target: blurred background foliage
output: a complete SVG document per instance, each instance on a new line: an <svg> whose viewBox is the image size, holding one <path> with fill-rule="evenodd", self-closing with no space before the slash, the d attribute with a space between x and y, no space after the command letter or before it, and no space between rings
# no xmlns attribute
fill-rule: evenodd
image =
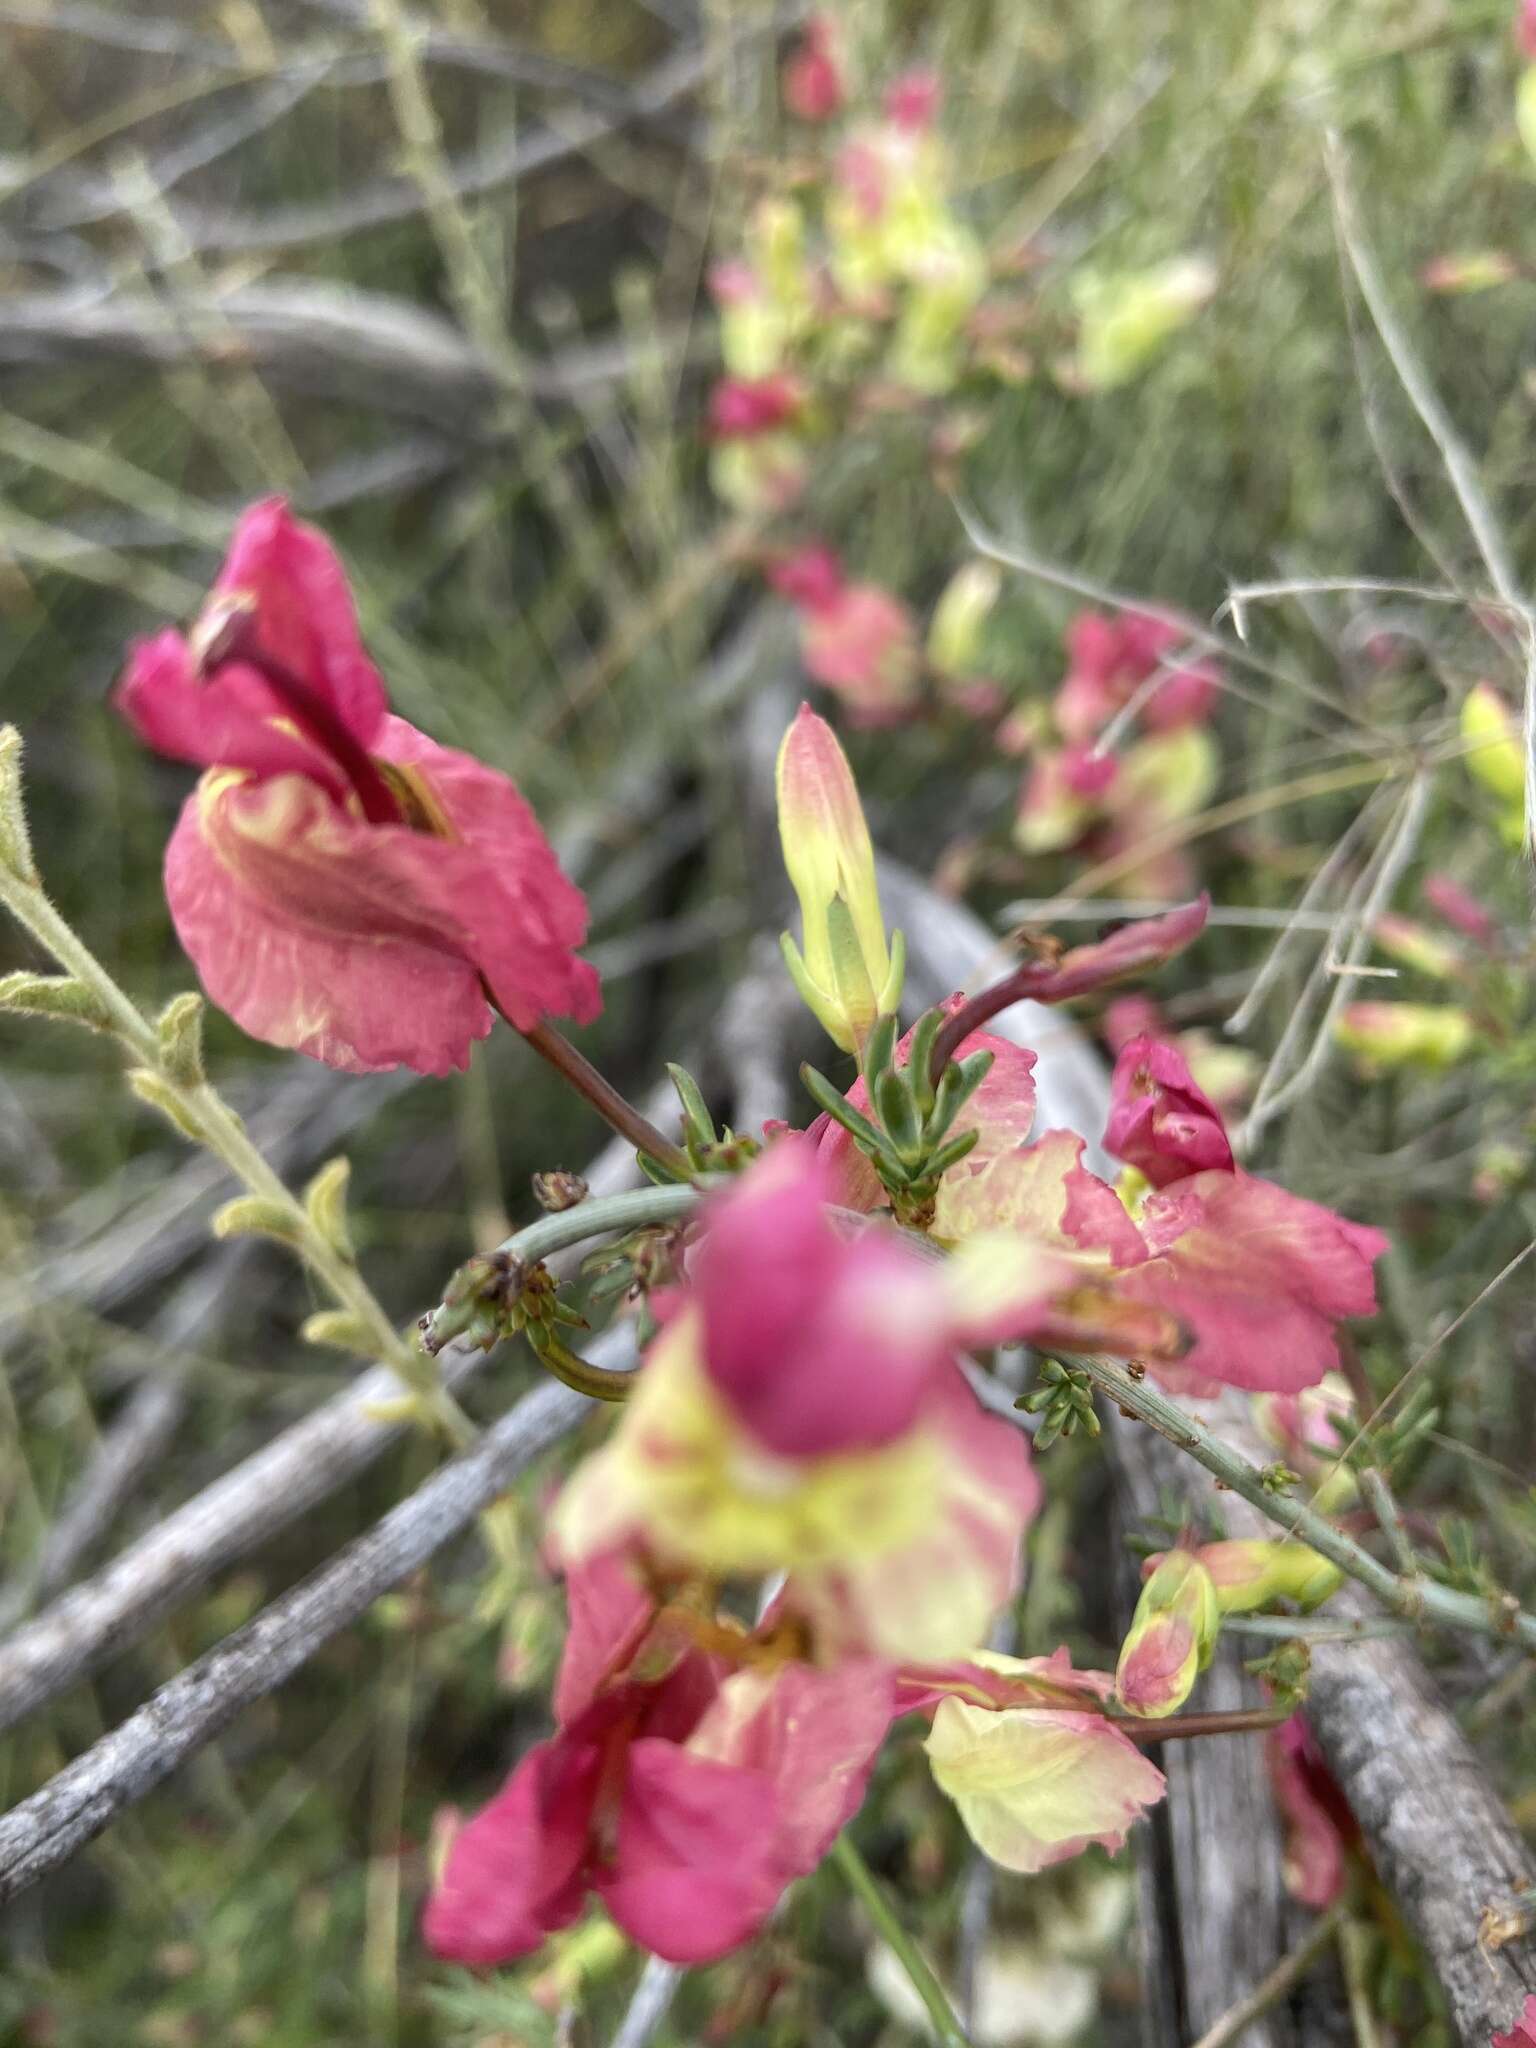
<svg viewBox="0 0 1536 2048"><path fill-rule="evenodd" d="M753 693L798 682L793 621L746 561L751 526L714 500L701 421L717 355L705 276L806 137L780 110L777 69L796 16L738 0L207 0L0 0L0 712L25 732L36 851L61 908L146 1004L189 985L159 891L159 859L187 774L140 751L106 702L126 641L196 607L239 506L276 489L327 526L355 574L369 638L402 714L517 775L588 891L610 999L594 1045L632 1092L701 1041L755 929L780 919L744 788ZM1402 393L1341 246L1338 194L1422 365L1471 446L1515 563L1533 574L1530 413L1536 399L1531 162L1516 131L1509 8L1476 1L854 1L841 13L866 78L921 60L941 72L959 206L990 239L1027 240L1042 346L1027 377L990 398L951 495L935 483L926 435L898 418L826 454L808 508L851 566L925 611L970 549L956 513L1059 574L1010 576L988 636L1021 703L1056 687L1065 626L1094 584L1212 618L1236 586L1302 585L1233 614L1255 660L1221 708L1222 804L1256 799L1196 850L1219 903L1284 911L1341 840L1372 787L1305 795L1306 778L1354 763L1424 764L1429 799L1403 904L1426 866L1449 866L1523 935L1528 882L1448 740L1465 687L1485 673L1513 692L1520 662L1473 602L1489 585L1438 454ZM26 2043L543 2043L574 1986L576 2040L607 2040L637 1965L595 1925L517 1979L478 1984L426 1962L413 1929L437 1803L478 1798L538 1724L559 1618L533 1556L540 1490L528 1487L529 1579L504 1630L478 1616L473 1554L387 1602L7 1922L0 2037ZM1385 1392L1424 1349L1440 1419L1415 1452L1413 1511L1452 1524L1447 1569L1532 1592L1536 1338L1525 1271L1437 1342L1534 1233L1524 939L1497 1057L1367 1084L1337 1058L1266 1135L1258 1164L1397 1237L1364 1368ZM115 1055L76 1033L0 1024L0 1553L23 1587L41 1529L131 1386L168 1357L135 1333L183 1281L198 1236L153 1255L181 1202L202 1203L175 1142L119 1086ZM527 1173L587 1158L599 1136L504 1033L460 1080L343 1082L264 1051L215 1021L215 1070L294 1173L341 1142L354 1158L365 1267L402 1319L436 1298L447 1269L528 1212ZM850 742L884 843L993 911L1073 887L1070 860L1024 861L1007 840L1019 774L980 727L940 714ZM218 1321L187 1358L190 1412L127 1526L194 1490L344 1377L294 1338L309 1303L280 1257L242 1259ZM894 2039L900 2000L865 1972L845 1905L818 1877L760 1946L691 1986L671 2038L776 2043ZM408 1447L0 1750L0 1790L18 1797L156 1684L401 1495L428 1457ZM1095 1865L1003 1890L1002 1963L1023 1983L997 2040L1115 2040L1129 2027L1123 1881ZM1051 339L1085 268L1130 271L1196 251L1215 268L1211 303L1121 388L1082 394L1054 374ZM1087 1451L1059 1446L1025 1648L1107 1631L1081 1518L1099 1483ZM945 1928L965 1859L898 1742L881 1770L871 1847ZM1536 1770L1506 1667L1460 1647L1446 1675L1534 1825ZM1274 936L1236 923L1162 989L1179 1022L1227 1017ZM1249 1042L1272 1053L1322 943L1292 949ZM1508 260L1495 288L1433 293L1421 276L1437 257L1490 249ZM1368 816L1341 877L1390 831L1396 798ZM498 1409L529 1368L509 1355L478 1397ZM1362 655L1374 633L1407 651L1380 673ZM37 963L5 928L0 969ZM1372 577L1413 591L1317 588Z"/></svg>

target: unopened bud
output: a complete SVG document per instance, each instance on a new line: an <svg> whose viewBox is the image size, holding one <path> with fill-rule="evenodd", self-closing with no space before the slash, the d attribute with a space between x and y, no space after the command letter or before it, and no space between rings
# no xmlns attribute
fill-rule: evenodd
<svg viewBox="0 0 1536 2048"><path fill-rule="evenodd" d="M12 725L0 726L0 862L22 881L34 884L38 878L32 855L23 799L22 763L22 744L19 731Z"/></svg>
<svg viewBox="0 0 1536 2048"><path fill-rule="evenodd" d="M895 1011L900 994L905 953L899 933L888 943L878 897L872 844L851 771L831 727L803 705L780 748L777 770L778 814L785 864L801 908L803 952L786 933L782 940L785 958L799 993L835 1042L845 1051L859 1051L879 1016Z"/></svg>
<svg viewBox="0 0 1536 2048"><path fill-rule="evenodd" d="M1177 1710L1187 1698L1201 1669L1209 1662L1219 1632L1220 1612L1211 1574L1192 1552L1180 1549L1164 1554L1145 1582L1117 1664L1116 1695L1129 1712L1148 1718L1161 1718Z"/></svg>
<svg viewBox="0 0 1536 2048"><path fill-rule="evenodd" d="M1373 929L1373 936L1380 949L1398 962L1434 979L1454 980L1462 973L1463 959L1456 947L1414 920L1395 914L1387 914L1378 919Z"/></svg>
<svg viewBox="0 0 1536 2048"><path fill-rule="evenodd" d="M1412 1066L1441 1070L1464 1058L1474 1045L1475 1031L1470 1014L1457 1006L1364 1001L1346 1006L1334 1023L1335 1040L1373 1070L1388 1070Z"/></svg>
<svg viewBox="0 0 1536 2048"><path fill-rule="evenodd" d="M1001 591L1001 573L995 563L977 560L963 565L948 582L933 612L926 645L930 665L943 676L959 678L973 673L977 663L985 626Z"/></svg>
<svg viewBox="0 0 1536 2048"><path fill-rule="evenodd" d="M1106 390L1125 383L1141 371L1167 339L1190 322L1213 296L1217 282L1216 268L1207 258L1186 255L1140 272L1109 277L1085 275L1073 286L1080 322L1076 370L1077 380L1088 390Z"/></svg>

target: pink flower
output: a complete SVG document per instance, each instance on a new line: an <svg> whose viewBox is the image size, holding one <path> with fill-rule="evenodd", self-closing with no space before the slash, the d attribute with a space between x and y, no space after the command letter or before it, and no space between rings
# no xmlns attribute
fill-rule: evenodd
<svg viewBox="0 0 1536 2048"><path fill-rule="evenodd" d="M1522 2013L1511 2031L1491 2036L1490 2048L1536 2048L1536 1993L1527 1997ZM1536 8L1528 8L1527 12L1533 18L1532 44L1536 46Z"/></svg>
<svg viewBox="0 0 1536 2048"><path fill-rule="evenodd" d="M790 113L802 121L817 123L827 121L840 112L846 100L846 79L839 24L830 14L812 16L806 25L801 43L785 64L782 77L783 102Z"/></svg>
<svg viewBox="0 0 1536 2048"><path fill-rule="evenodd" d="M620 1927L643 1947L678 1964L710 1961L751 1939L792 1879L815 1866L858 1804L891 1715L890 1680L880 1665L853 1664L825 1674L797 1664L740 1670L685 1644L622 1557L605 1557L571 1577L572 1628L556 1691L557 1732L525 1756L496 1798L457 1833L425 1916L426 1939L437 1955L475 1965L497 1965L528 1953L579 1916L588 1890L596 1892Z"/></svg>
<svg viewBox="0 0 1536 2048"><path fill-rule="evenodd" d="M1522 55L1530 62L1536 63L1536 0L1520 0L1515 22L1515 31L1517 43Z"/></svg>
<svg viewBox="0 0 1536 2048"><path fill-rule="evenodd" d="M917 620L899 598L875 584L846 582L836 555L820 546L799 550L770 571L770 581L801 611L801 652L808 674L843 697L856 721L872 725L899 720L915 705L919 684Z"/></svg>
<svg viewBox="0 0 1536 2048"><path fill-rule="evenodd" d="M1498 933L1497 920L1477 899L1450 875L1436 871L1426 877L1422 885L1422 896L1440 916L1455 929L1484 946L1493 945Z"/></svg>
<svg viewBox="0 0 1536 2048"><path fill-rule="evenodd" d="M253 1035L358 1073L405 1065L434 1075L467 1063L470 1046L493 1022L486 993L520 1029L551 1013L589 1022L600 1006L596 973L573 954L586 932L585 900L564 876L529 807L509 779L389 715L383 684L362 646L342 567L323 536L294 520L281 500L267 500L243 514L205 616L189 637L168 630L134 648L116 702L143 739L162 752L206 767L166 851L166 894L178 935L212 999Z"/></svg>
<svg viewBox="0 0 1536 2048"><path fill-rule="evenodd" d="M871 1228L847 1240L830 1225L821 1205L833 1195L831 1177L802 1145L785 1143L756 1171L710 1205L706 1235L690 1272L710 1382L756 1439L775 1455L798 1458L886 1446L910 1428L936 1377L951 1370L955 1318L947 1298L932 1286L932 1275L890 1231Z"/></svg>
<svg viewBox="0 0 1536 2048"><path fill-rule="evenodd" d="M793 419L802 404L803 393L795 378L779 371L760 378L724 378L714 386L709 405L709 432L716 440L750 440L766 435Z"/></svg>
<svg viewBox="0 0 1536 2048"><path fill-rule="evenodd" d="M1211 1168L1233 1170L1233 1155L1219 1112L1194 1082L1182 1055L1170 1044L1145 1036L1131 1040L1121 1050L1114 1069L1111 1109L1104 1142L1110 1151L1134 1167L1156 1188Z"/></svg>
<svg viewBox="0 0 1536 2048"><path fill-rule="evenodd" d="M1266 1761L1273 1791L1285 1825L1283 1875L1287 1888L1299 1904L1320 1912L1338 1900L1347 1882L1347 1848L1358 1839L1358 1829L1343 1794L1326 1765L1302 1714L1298 1713L1266 1736Z"/></svg>
<svg viewBox="0 0 1536 2048"><path fill-rule="evenodd" d="M1120 1055L1110 1138L1111 1149L1131 1145L1138 1168L1155 1184L1136 1216L1149 1258L1118 1277L1119 1291L1175 1315L1191 1332L1191 1346L1177 1365L1155 1365L1165 1383L1203 1392L1225 1382L1255 1391L1293 1391L1314 1384L1338 1365L1335 1322L1376 1312L1372 1264L1389 1246L1385 1236L1240 1170L1230 1161L1201 1167L1225 1142L1219 1118L1172 1047L1162 1046L1155 1069L1132 1045ZM1138 1093L1131 1100L1128 1075L1138 1076Z"/></svg>
<svg viewBox="0 0 1536 2048"><path fill-rule="evenodd" d="M1022 1432L982 1411L955 1363L956 1345L1028 1330L1063 1279L1063 1262L1041 1247L972 1248L943 1263L921 1259L878 1223L845 1236L823 1212L830 1179L804 1140L783 1138L705 1212L705 1233L675 1315L649 1350L634 1391L605 1445L577 1469L556 1507L555 1526L565 1556L577 1561L638 1541L666 1567L723 1578L786 1571L785 1610L804 1621L817 1660L865 1654L888 1658L953 1655L982 1639L1015 1580L1020 1539L1038 1494Z"/></svg>
<svg viewBox="0 0 1536 2048"><path fill-rule="evenodd" d="M897 127L910 133L922 133L933 125L942 99L942 83L935 71L921 67L904 73L893 82L886 92L884 106L887 118Z"/></svg>
<svg viewBox="0 0 1536 2048"><path fill-rule="evenodd" d="M1056 697L1056 721L1065 738L1082 741L1094 739L1122 707L1158 672L1165 655L1188 637L1172 620L1132 610L1112 617L1090 611L1077 615L1068 630L1069 671ZM1219 685L1218 674L1208 662L1195 662L1167 671L1142 701L1139 716L1148 730L1169 731L1202 721L1210 714Z"/></svg>

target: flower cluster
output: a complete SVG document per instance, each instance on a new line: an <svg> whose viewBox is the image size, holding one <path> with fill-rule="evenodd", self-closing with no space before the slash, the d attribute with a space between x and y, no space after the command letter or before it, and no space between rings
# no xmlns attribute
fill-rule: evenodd
<svg viewBox="0 0 1536 2048"><path fill-rule="evenodd" d="M811 18L783 73L784 102L808 146L750 213L738 252L711 271L723 370L707 407L711 481L720 500L760 522L806 518L822 452L890 422L917 423L936 471L945 472L982 431L982 405L999 390L1034 378L1042 351L1058 390L1071 395L1103 390L1133 378L1210 297L1216 279L1204 259L1185 256L1145 268L1076 275L1066 305L1052 305L1031 280L1040 258L1031 247L988 246L960 208L941 126L943 84L926 68L903 73L874 98L859 91L849 39L834 15ZM993 716L1005 707L997 682L970 669L980 627L996 595L996 575L983 564L964 564L934 604L927 633L899 594L850 571L819 538L765 551L764 573L798 610L806 674L841 698L857 723L888 724L915 714L929 684L939 701L970 716Z"/></svg>
<svg viewBox="0 0 1536 2048"><path fill-rule="evenodd" d="M992 991L939 1005L898 1036L904 947L883 925L869 833L846 759L826 723L802 707L779 758L780 824L803 929L783 944L793 983L859 1074L847 1091L804 1069L822 1115L807 1128L718 1143L702 1095L679 1069L685 1150L640 1135L652 1167L702 1179L702 1199L660 1261L618 1247L647 1303L645 1355L633 1377L588 1370L558 1333L582 1320L547 1275L471 1260L477 1333L483 1283L513 1289L509 1320L572 1384L623 1399L616 1425L559 1490L550 1525L571 1616L549 1734L451 1843L425 1922L438 1953L480 1965L524 1955L576 1919L593 1893L634 1941L682 1964L717 1957L752 1936L853 1815L891 1725L921 1715L932 1777L989 1857L1033 1872L1097 1843L1115 1849L1164 1783L1139 1744L1184 1702L1227 1614L1326 1598L1338 1575L1300 1542L1183 1542L1153 1561L1115 1674L981 1650L1019 1585L1024 1538L1040 1497L1028 1432L975 1358L1008 1344L1130 1358L1174 1388L1266 1390L1281 1431L1322 1443L1307 1399L1338 1363L1337 1324L1375 1309L1372 1267L1386 1240L1237 1167L1220 1111L1175 1045L1143 1031L1120 1046L1103 1146L1126 1166L1116 1185L1093 1170L1083 1136L1035 1127L1034 1053L983 1027L1018 998L1059 1003L1150 968L1199 936L1204 900L1067 949L1040 940ZM596 977L575 955L585 908L511 783L390 716L333 552L275 501L247 513L203 617L134 649L118 700L144 738L206 770L170 842L166 888L178 928L211 993L257 1034L355 1070L401 1062L435 1073L463 1060L497 1008L529 1035L596 1008ZM1194 731L1215 685L1201 665L1170 668L1164 694L1139 669L1174 640L1145 632L1133 659L1123 628L1080 636L1062 716L1086 737L1142 694L1169 739ZM801 561L800 598L833 616L853 596L828 562ZM1048 1400L1097 1427L1086 1379L1048 1356ZM625 1129L614 1095L569 1046L562 1067Z"/></svg>
<svg viewBox="0 0 1536 2048"><path fill-rule="evenodd" d="M1005 722L1000 736L1006 747L1026 755L1028 763L1014 829L1015 842L1026 855L1074 850L1097 860L1117 857L1202 808L1215 790L1220 758L1208 722L1221 688L1219 670L1196 652L1192 634L1167 617L1131 610L1113 616L1091 611L1078 614L1067 631L1068 669L1049 706L1022 709ZM1128 893L1156 898L1187 893L1194 880L1187 855L1178 847L1140 859L1122 881ZM1110 743L1127 726L1135 734L1126 745Z"/></svg>

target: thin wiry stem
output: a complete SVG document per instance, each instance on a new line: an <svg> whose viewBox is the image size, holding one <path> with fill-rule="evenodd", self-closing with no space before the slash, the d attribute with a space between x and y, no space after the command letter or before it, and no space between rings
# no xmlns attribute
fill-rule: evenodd
<svg viewBox="0 0 1536 2048"><path fill-rule="evenodd" d="M1073 1359L1122 1410L1151 1426L1282 1529L1312 1547L1373 1593L1392 1612L1414 1622L1424 1621L1484 1635L1496 1641L1523 1643L1536 1650L1536 1616L1523 1612L1511 1596L1478 1597L1418 1576L1410 1579L1394 1572L1314 1509L1266 1486L1264 1472L1219 1440L1205 1424L1119 1362L1083 1354Z"/></svg>
<svg viewBox="0 0 1536 2048"><path fill-rule="evenodd" d="M865 1907L878 1932L898 1962L928 2014L937 2041L945 2048L972 2048L969 2039L955 2015L939 1979L900 1920L846 1831L838 1839L830 1855L850 1888Z"/></svg>
<svg viewBox="0 0 1536 2048"><path fill-rule="evenodd" d="M1255 1146L1269 1122L1310 1088L1334 1047L1333 1026L1353 990L1353 980L1379 917L1385 911L1417 846L1427 813L1431 782L1427 773L1420 773L1410 784L1396 823L1380 852L1375 871L1358 912L1352 918L1353 929L1338 959L1327 963L1336 980L1308 1052L1293 1073L1272 1088L1267 1085L1279 1059L1278 1053L1233 1144L1240 1155Z"/></svg>
<svg viewBox="0 0 1536 2048"><path fill-rule="evenodd" d="M1518 579L1513 554L1479 476L1477 465L1417 356L1394 309L1354 211L1342 141L1331 129L1326 140L1327 164L1340 240L1381 342L1407 398L1436 449L1498 597L1519 622L1525 644L1523 707L1526 836L1528 845L1536 825L1536 617Z"/></svg>

